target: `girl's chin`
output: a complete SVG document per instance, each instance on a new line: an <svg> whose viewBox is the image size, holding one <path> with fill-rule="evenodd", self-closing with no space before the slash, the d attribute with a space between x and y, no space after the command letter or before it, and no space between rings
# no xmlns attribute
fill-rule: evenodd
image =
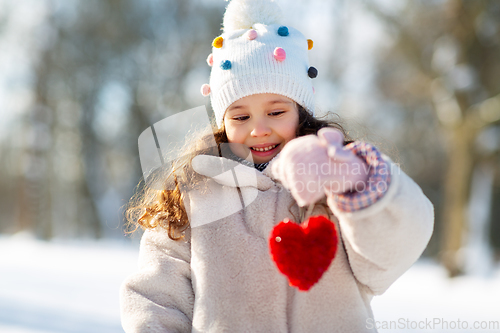
<svg viewBox="0 0 500 333"><path fill-rule="evenodd" d="M254 159L253 162L255 164L260 164L269 162L272 158L271 156L271 158L263 159Z"/></svg>

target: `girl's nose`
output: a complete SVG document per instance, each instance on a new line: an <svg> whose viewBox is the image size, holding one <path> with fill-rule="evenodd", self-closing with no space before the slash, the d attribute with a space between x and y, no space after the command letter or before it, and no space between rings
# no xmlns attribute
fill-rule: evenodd
<svg viewBox="0 0 500 333"><path fill-rule="evenodd" d="M270 135L271 133L272 132L270 127L266 124L265 120L259 120L257 121L256 121L253 128L251 132L251 135L255 137L266 136Z"/></svg>

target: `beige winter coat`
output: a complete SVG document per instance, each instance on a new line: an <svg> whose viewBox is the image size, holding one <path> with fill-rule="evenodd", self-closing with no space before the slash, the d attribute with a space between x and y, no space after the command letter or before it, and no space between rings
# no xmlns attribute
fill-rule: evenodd
<svg viewBox="0 0 500 333"><path fill-rule="evenodd" d="M433 206L415 182L384 156L391 166L391 184L385 196L370 207L351 213L340 212L331 198L324 200L330 208L330 218L336 222L341 238L335 259L320 281L307 292L302 292L288 285L287 279L278 271L269 254L268 237L274 225L285 218L298 219L299 209L290 193L274 179L269 166L262 172L240 164L233 170L217 176L216 164L236 162L213 156L209 162L193 163L197 172L209 177L209 193L189 192L185 201L191 225L186 234L186 241L171 241L163 230L146 231L141 241L139 272L127 279L121 289L122 324L127 333L138 332L331 332L347 333L375 332L367 320L373 318L370 303L373 296L381 294L419 258L432 234L434 218ZM326 208L317 205L313 214L325 214ZM242 210L242 200L247 207Z"/></svg>

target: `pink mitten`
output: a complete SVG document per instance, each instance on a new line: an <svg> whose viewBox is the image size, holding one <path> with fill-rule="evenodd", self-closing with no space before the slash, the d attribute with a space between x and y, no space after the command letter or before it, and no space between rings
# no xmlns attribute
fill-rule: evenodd
<svg viewBox="0 0 500 333"><path fill-rule="evenodd" d="M292 194L299 206L309 205L319 200L328 192L337 194L353 190L357 187L362 188L368 177L368 166L362 159L349 150L343 149L343 135L339 130L332 128L322 128L317 135L310 135L299 137L288 142L280 153L279 158L272 164L272 172Z"/></svg>

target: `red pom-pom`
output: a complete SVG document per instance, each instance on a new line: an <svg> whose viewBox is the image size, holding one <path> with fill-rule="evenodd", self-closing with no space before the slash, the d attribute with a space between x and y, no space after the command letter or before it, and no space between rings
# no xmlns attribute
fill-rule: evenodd
<svg viewBox="0 0 500 333"><path fill-rule="evenodd" d="M288 277L290 285L296 287L300 290L305 291L309 290L321 277L328 268L335 256L338 242L338 234L335 224L324 216L312 216L300 225L293 222L287 219L276 225L271 233L270 240L270 246L271 256L281 273Z"/></svg>

